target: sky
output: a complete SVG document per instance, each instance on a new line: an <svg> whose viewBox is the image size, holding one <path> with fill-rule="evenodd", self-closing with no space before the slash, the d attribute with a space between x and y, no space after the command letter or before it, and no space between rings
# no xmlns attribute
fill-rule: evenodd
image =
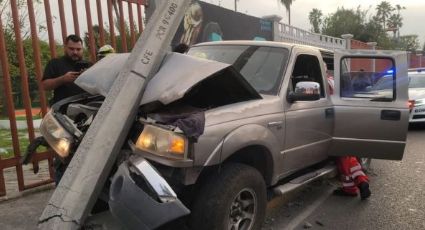
<svg viewBox="0 0 425 230"><path fill-rule="evenodd" d="M369 14L371 15L376 13L375 7L382 1L380 0L294 0L291 9L291 24L302 29L310 30L311 28L308 18L309 12L314 8L321 10L324 15L327 15L335 12L339 6L348 9L355 9L359 6L364 10L369 10ZM425 21L425 0L385 0L395 7L396 3L407 8L399 12L403 18L403 26L400 30L400 35L407 35L414 34L418 35L422 46L425 40L425 26L420 26L419 22ZM238 0L237 5L238 11L250 15L260 17L275 14L283 17L282 22L286 23L288 22L288 18L285 7L279 3L279 0L261 0L261 3L259 7L259 0ZM220 5L229 9L234 9L234 0L202 0L211 4Z"/></svg>

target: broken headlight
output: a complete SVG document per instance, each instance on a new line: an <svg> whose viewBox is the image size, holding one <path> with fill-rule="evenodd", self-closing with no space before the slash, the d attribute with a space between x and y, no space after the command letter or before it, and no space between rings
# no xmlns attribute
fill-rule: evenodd
<svg viewBox="0 0 425 230"><path fill-rule="evenodd" d="M175 158L185 158L187 151L188 141L186 137L169 130L150 125L145 125L143 131L139 136L136 143L136 148L155 154Z"/></svg>
<svg viewBox="0 0 425 230"><path fill-rule="evenodd" d="M51 111L46 114L46 115L43 119L40 127L40 131L43 136L48 143L55 151L59 156L64 158L68 156L71 145L73 142L73 138L71 134L66 131L63 127L56 119L53 115Z"/></svg>

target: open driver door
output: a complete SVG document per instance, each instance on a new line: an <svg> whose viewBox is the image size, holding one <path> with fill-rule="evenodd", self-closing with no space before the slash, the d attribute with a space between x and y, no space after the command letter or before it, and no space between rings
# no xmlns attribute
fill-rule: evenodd
<svg viewBox="0 0 425 230"><path fill-rule="evenodd" d="M330 150L330 155L341 156L347 155L361 157L382 159L401 160L403 156L406 142L409 115L408 102L407 52L395 51L367 50L340 50L335 52L334 64L335 90L332 100L334 105L334 126L333 139Z"/></svg>

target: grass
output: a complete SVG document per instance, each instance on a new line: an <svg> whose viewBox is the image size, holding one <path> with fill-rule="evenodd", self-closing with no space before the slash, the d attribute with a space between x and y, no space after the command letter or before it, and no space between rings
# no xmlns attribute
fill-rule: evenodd
<svg viewBox="0 0 425 230"><path fill-rule="evenodd" d="M5 159L13 157L15 155L13 149L13 143L11 133L12 132L8 129L0 129L0 155L2 159ZM18 130L18 134L19 144L21 154L22 156L25 152L29 143L28 130L26 129L21 129L23 130ZM39 147L38 150L39 152L48 150L44 147ZM36 132L38 131L37 129Z"/></svg>

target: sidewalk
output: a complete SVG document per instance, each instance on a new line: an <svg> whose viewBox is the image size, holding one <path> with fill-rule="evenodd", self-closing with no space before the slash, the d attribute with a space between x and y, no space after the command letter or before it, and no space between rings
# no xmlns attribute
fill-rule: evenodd
<svg viewBox="0 0 425 230"><path fill-rule="evenodd" d="M38 219L54 190L54 183L19 192L18 187L18 183L15 168L4 169L4 173L6 188L6 196L0 198L0 230L19 229L36 229L37 227ZM46 160L39 162L40 171L35 175L32 170L32 164L24 165L23 168L25 184L31 184L49 178L48 164Z"/></svg>
<svg viewBox="0 0 425 230"><path fill-rule="evenodd" d="M0 118L0 129L10 129L10 122L8 118ZM17 119L16 122L18 130L21 129L27 129L27 121L26 119L22 120ZM15 110L15 114L16 118L22 117L26 118L26 114L25 110L21 109L17 110ZM41 109L39 108L32 108L32 110L31 112L33 117L39 115L41 115ZM37 128L39 127L41 122L41 118L34 118L33 121L33 125L36 129Z"/></svg>
<svg viewBox="0 0 425 230"><path fill-rule="evenodd" d="M37 229L38 218L39 218L53 192L55 187L53 183L52 183L23 191L19 191L18 186L16 167L12 167L3 169L6 189L6 195L1 197L0 198L0 230L19 229L30 230ZM23 165L24 185L34 184L33 183L45 180L50 178L48 167L48 160L39 161L39 172L36 174L33 173L33 164ZM15 116L25 116L25 110L15 110ZM32 111L33 116L40 113L40 108L33 108ZM25 121L16 121L19 122L27 122Z"/></svg>
<svg viewBox="0 0 425 230"><path fill-rule="evenodd" d="M51 196L54 190L52 189L46 189L43 191L38 191L34 190L31 194L26 194L21 197L17 199L13 199L0 202L0 225L2 230L16 230L14 229L30 230L37 229L38 218L40 217L42 212L44 208Z"/></svg>

